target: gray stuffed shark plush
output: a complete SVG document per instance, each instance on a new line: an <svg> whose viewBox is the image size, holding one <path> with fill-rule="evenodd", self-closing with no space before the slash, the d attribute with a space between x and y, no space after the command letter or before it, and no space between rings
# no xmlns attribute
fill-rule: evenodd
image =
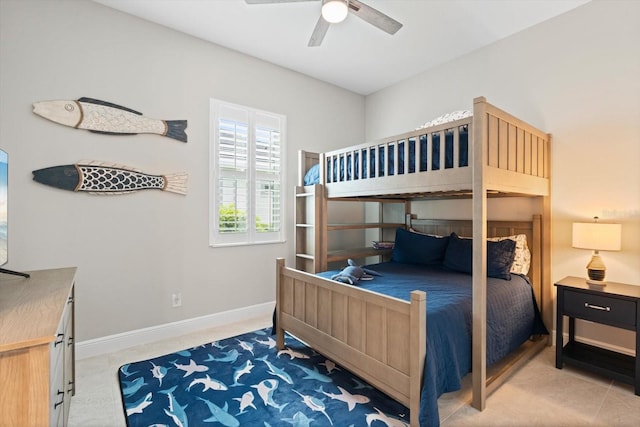
<svg viewBox="0 0 640 427"><path fill-rule="evenodd" d="M356 265L356 264L352 259L348 259L348 266L344 268L341 272L331 277L331 279L337 281L353 285L357 284L358 281L363 280L371 280L374 278L371 276L381 276L381 274L376 272L372 270L366 269Z"/></svg>

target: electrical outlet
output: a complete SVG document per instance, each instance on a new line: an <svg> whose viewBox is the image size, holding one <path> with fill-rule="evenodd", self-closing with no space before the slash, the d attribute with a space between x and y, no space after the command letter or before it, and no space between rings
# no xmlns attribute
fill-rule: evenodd
<svg viewBox="0 0 640 427"><path fill-rule="evenodd" d="M182 303L181 293L175 293L173 294L172 295L172 306L173 308L180 307Z"/></svg>

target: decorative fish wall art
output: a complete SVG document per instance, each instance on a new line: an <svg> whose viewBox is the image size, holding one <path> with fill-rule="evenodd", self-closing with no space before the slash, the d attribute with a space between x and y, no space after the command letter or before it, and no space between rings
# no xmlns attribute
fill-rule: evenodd
<svg viewBox="0 0 640 427"><path fill-rule="evenodd" d="M37 102L33 103L33 112L38 115L54 122L71 127L83 129L98 133L118 135L131 135L145 133L157 134L187 143L187 135L185 131L187 125L187 120L161 120L144 117L140 112L108 102L85 97L76 100L54 100Z"/></svg>
<svg viewBox="0 0 640 427"><path fill-rule="evenodd" d="M187 191L187 182L188 176L185 172L165 175L151 175L131 167L109 163L94 161L83 161L75 164L50 167L33 171L33 179L37 182L54 187L66 190L80 192L87 192L92 194L111 195L129 193L141 190L154 189L185 195Z"/></svg>

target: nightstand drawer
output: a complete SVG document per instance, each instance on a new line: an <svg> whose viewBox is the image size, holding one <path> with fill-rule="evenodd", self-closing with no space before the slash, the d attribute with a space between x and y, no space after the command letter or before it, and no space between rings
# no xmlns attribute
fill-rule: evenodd
<svg viewBox="0 0 640 427"><path fill-rule="evenodd" d="M636 302L608 296L594 295L586 293L564 290L564 305L563 310L565 314L574 317L592 321L635 330L636 322Z"/></svg>

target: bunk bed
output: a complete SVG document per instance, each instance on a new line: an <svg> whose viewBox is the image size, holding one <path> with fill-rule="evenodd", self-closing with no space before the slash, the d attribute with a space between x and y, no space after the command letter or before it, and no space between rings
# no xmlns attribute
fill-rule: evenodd
<svg viewBox="0 0 640 427"><path fill-rule="evenodd" d="M446 123L438 123L378 141L320 154L301 152L299 192L312 187L322 205L312 211L316 217L326 216L326 200L347 198L356 199L422 200L448 198L472 198L472 220L418 220L407 216L406 227L446 236L450 233L472 237L473 258L470 269L472 336L472 405L482 411L488 394L548 341L543 339L508 358L490 373L487 369L487 281L487 243L487 238L526 234L531 252L531 267L528 274L534 296L546 324L550 325L552 309L550 275L549 135L489 103L482 97L474 99L472 114ZM405 300L330 280L325 277L284 266L284 259L278 259L276 271L276 339L280 349L284 344L284 331L293 334L313 348L361 377L410 409L412 427L420 424L420 412L428 409L420 403L423 389L427 340L427 293L415 289ZM487 197L523 196L540 198L542 215L535 215L531 221L487 221ZM305 188L302 179L314 166L317 171L317 184ZM320 242L315 250L326 251ZM315 239L326 240L321 234Z"/></svg>

